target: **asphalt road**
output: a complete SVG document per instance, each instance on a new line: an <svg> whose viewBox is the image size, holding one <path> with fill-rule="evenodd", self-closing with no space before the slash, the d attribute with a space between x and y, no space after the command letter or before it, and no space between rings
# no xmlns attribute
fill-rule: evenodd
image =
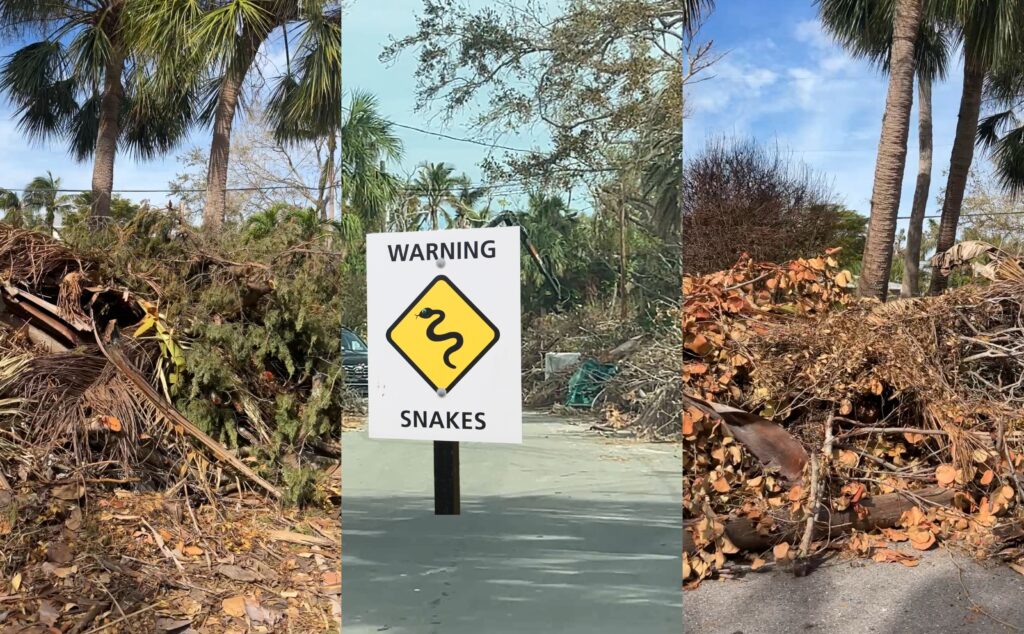
<svg viewBox="0 0 1024 634"><path fill-rule="evenodd" d="M962 555L953 555L944 548L926 552L916 568L862 561L828 563L803 578L784 571L751 573L742 578L707 582L684 594L685 633L690 634L864 634L868 633L891 634L998 634L1024 631L1024 577L1000 564L983 564Z"/></svg>
<svg viewBox="0 0 1024 634"><path fill-rule="evenodd" d="M434 517L431 443L369 440L364 430L346 431L343 437L343 631L347 634L507 634L528 632L677 634L682 629L680 445L628 443L603 439L563 420L541 414L525 414L523 445L461 444L462 515Z"/></svg>

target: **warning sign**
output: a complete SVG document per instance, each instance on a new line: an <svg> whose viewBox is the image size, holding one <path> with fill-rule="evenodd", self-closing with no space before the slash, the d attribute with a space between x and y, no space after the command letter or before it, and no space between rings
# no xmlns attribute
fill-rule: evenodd
<svg viewBox="0 0 1024 634"><path fill-rule="evenodd" d="M518 226L497 228L372 234L367 239L367 319L369 362L369 436L373 438L521 443L520 247Z"/></svg>
<svg viewBox="0 0 1024 634"><path fill-rule="evenodd" d="M499 332L490 320L444 275L438 275L422 292L388 330L387 339L433 389L449 392L499 338Z"/></svg>

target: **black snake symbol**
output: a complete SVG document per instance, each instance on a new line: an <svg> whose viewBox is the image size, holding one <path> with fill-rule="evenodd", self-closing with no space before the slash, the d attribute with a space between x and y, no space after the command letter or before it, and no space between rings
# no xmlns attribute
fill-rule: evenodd
<svg viewBox="0 0 1024 634"><path fill-rule="evenodd" d="M462 347L464 342L463 336L457 332L451 332L439 335L436 331L436 327L444 320L446 316L444 312L440 310L428 308L423 308L417 316L421 318L437 317L427 326L426 335L431 341L440 342L448 340L455 340L444 353L444 364L450 368L456 369L455 365L451 363L450 356Z"/></svg>

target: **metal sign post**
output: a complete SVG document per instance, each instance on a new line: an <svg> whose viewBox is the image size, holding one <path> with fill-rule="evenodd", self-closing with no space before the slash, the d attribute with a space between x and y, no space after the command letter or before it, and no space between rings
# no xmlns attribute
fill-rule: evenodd
<svg viewBox="0 0 1024 634"><path fill-rule="evenodd" d="M433 445L434 455L434 499L435 515L460 515L460 485L459 462L459 443L451 441L434 441Z"/></svg>
<svg viewBox="0 0 1024 634"><path fill-rule="evenodd" d="M520 232L518 227L370 234L367 239L367 311L369 343L369 437L375 439L433 440L435 513L441 516L460 514L459 442L521 443Z"/></svg>

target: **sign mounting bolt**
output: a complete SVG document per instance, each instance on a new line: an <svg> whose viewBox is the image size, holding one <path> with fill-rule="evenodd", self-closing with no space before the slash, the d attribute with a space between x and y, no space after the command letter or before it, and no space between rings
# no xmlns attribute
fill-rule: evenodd
<svg viewBox="0 0 1024 634"><path fill-rule="evenodd" d="M439 397L444 397L447 393L446 389L442 388L438 388L436 392Z"/></svg>
<svg viewBox="0 0 1024 634"><path fill-rule="evenodd" d="M444 259L440 258L436 260L436 264L438 268L444 268L446 263Z"/></svg>

